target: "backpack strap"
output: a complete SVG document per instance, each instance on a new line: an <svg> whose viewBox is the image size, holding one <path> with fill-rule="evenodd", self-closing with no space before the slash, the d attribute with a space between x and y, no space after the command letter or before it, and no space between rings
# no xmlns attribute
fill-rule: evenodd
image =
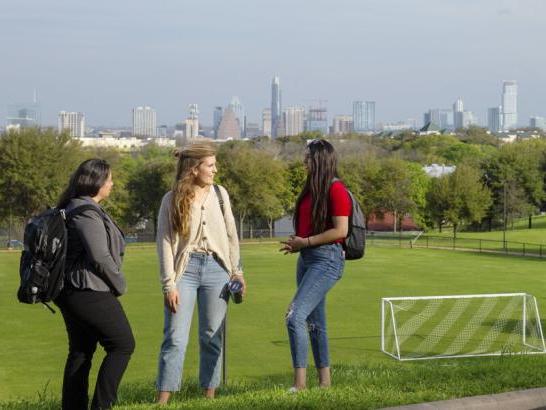
<svg viewBox="0 0 546 410"><path fill-rule="evenodd" d="M100 215L103 220L105 217L102 213L98 207L91 204L85 204L74 208L68 212L65 212L66 218L67 220L81 214L86 211L91 210L95 211L96 213Z"/></svg>
<svg viewBox="0 0 546 410"><path fill-rule="evenodd" d="M224 202L219 186L216 184L213 185L217 197L218 199L221 210L224 217L225 218Z"/></svg>

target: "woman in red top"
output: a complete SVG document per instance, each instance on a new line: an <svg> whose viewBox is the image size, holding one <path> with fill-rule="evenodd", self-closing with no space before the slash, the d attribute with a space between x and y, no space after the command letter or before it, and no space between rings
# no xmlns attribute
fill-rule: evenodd
<svg viewBox="0 0 546 410"><path fill-rule="evenodd" d="M281 249L287 253L300 252L297 264L297 291L289 307L286 318L294 371L294 384L290 391L303 390L306 386L306 376L308 345L308 333L321 387L329 387L331 383L327 333L326 328L325 302L326 294L342 276L344 264L344 255L342 244L348 232L348 218L351 212L351 200L343 183L337 179L337 160L333 146L325 140L319 139L308 143L304 161L308 173L306 183L296 202L294 221L296 234L286 241Z"/></svg>

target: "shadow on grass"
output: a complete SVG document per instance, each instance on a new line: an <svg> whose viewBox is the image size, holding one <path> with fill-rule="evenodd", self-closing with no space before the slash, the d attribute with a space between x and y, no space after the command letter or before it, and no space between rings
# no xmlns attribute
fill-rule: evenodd
<svg viewBox="0 0 546 410"><path fill-rule="evenodd" d="M326 408L330 409L351 408L375 408L485 394L537 387L546 385L546 358L542 356L502 356L493 358L442 360L422 362L404 363L388 360L365 362L358 364L337 364L332 367L333 388L325 390L317 388L314 371L309 371L310 390L292 396L286 392L291 383L291 375L289 370L285 373L246 379L233 379L225 386L219 387L217 400L208 401L201 398L201 390L194 379L186 380L181 391L174 395L167 409L190 408L253 409ZM118 408L127 410L157 408L153 403L155 396L154 383L150 380L125 384L120 388ZM53 397L44 390L35 398L0 403L0 408L8 410L34 409L39 410L59 409L59 397Z"/></svg>

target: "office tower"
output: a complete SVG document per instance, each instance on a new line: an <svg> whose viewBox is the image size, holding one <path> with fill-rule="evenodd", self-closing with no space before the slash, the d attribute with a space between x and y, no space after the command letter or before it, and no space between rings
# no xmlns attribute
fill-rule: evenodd
<svg viewBox="0 0 546 410"><path fill-rule="evenodd" d="M502 107L493 107L488 109L487 114L487 125L488 129L492 132L499 132L503 130L502 123Z"/></svg>
<svg viewBox="0 0 546 410"><path fill-rule="evenodd" d="M440 128L441 120L441 110L439 109L429 109L429 111L424 114L424 124L425 126L430 123L435 125Z"/></svg>
<svg viewBox="0 0 546 410"><path fill-rule="evenodd" d="M224 111L223 116L218 129L218 139L241 139L241 131L239 121L236 116L230 104Z"/></svg>
<svg viewBox="0 0 546 410"><path fill-rule="evenodd" d="M246 127L246 137L248 138L252 138L257 137L262 135L261 133L261 129L259 123L257 123L247 122Z"/></svg>
<svg viewBox="0 0 546 410"><path fill-rule="evenodd" d="M196 138L199 134L199 123L198 116L199 112L197 104L190 104L188 107L188 116L185 122L185 134L186 140Z"/></svg>
<svg viewBox="0 0 546 410"><path fill-rule="evenodd" d="M546 120L544 117L536 116L535 116L530 118L529 126L532 128L536 128L544 130L546 129Z"/></svg>
<svg viewBox="0 0 546 410"><path fill-rule="evenodd" d="M64 131L68 131L71 137L77 137L81 138L85 136L85 117L83 113L79 112L72 112L60 111L58 115L58 129L59 133Z"/></svg>
<svg viewBox="0 0 546 410"><path fill-rule="evenodd" d="M6 124L8 128L21 128L36 127L40 125L40 106L36 103L24 103L20 104L12 104L7 106L8 115L6 119Z"/></svg>
<svg viewBox="0 0 546 410"><path fill-rule="evenodd" d="M167 138L168 134L168 130L167 125L162 125L158 127L157 134L158 138Z"/></svg>
<svg viewBox="0 0 546 410"><path fill-rule="evenodd" d="M348 115L339 115L334 117L333 121L332 130L334 135L341 135L351 133L353 130L353 117Z"/></svg>
<svg viewBox="0 0 546 410"><path fill-rule="evenodd" d="M271 92L272 90L271 107L271 121L272 137L275 138L278 136L278 129L282 127L281 121L282 107L281 95L280 82L280 78L277 76L275 76L272 81Z"/></svg>
<svg viewBox="0 0 546 410"><path fill-rule="evenodd" d="M156 111L152 108L148 106L141 106L133 109L132 113L133 117L133 136L150 137L155 137L157 132L156 128Z"/></svg>
<svg viewBox="0 0 546 410"><path fill-rule="evenodd" d="M328 134L328 128L327 109L324 107L310 107L308 111L306 126L306 131L318 131L324 134Z"/></svg>
<svg viewBox="0 0 546 410"><path fill-rule="evenodd" d="M375 101L353 101L353 125L354 131L359 132L375 131Z"/></svg>
<svg viewBox="0 0 546 410"><path fill-rule="evenodd" d="M502 105L503 119L502 118L503 130L506 131L517 127L518 118L517 117L517 81L503 81Z"/></svg>
<svg viewBox="0 0 546 410"><path fill-rule="evenodd" d="M229 106L235 115L236 118L239 124L240 132L241 130L241 135L244 136L245 134L245 126L246 118L245 109L244 107L237 96L233 96Z"/></svg>
<svg viewBox="0 0 546 410"><path fill-rule="evenodd" d="M464 105L461 97L459 97L455 102L453 105L453 127L454 129L458 129L463 128L463 119Z"/></svg>
<svg viewBox="0 0 546 410"><path fill-rule="evenodd" d="M264 136L271 137L272 135L272 126L271 113L271 109L267 108L262 110L262 131Z"/></svg>
<svg viewBox="0 0 546 410"><path fill-rule="evenodd" d="M283 122L282 120L284 126L278 128L279 133L281 128L284 130L283 135L290 136L297 135L301 133L305 130L304 123L305 125L305 108L298 106L287 107L287 108L283 110Z"/></svg>
<svg viewBox="0 0 546 410"><path fill-rule="evenodd" d="M475 117L473 112L469 111L463 111L462 116L462 122L463 128L467 128L472 125L475 125L477 122L476 117Z"/></svg>
<svg viewBox="0 0 546 410"><path fill-rule="evenodd" d="M214 107L213 116L213 124L214 138L218 138L218 130L223 114L223 107L219 106L215 106L217 107Z"/></svg>

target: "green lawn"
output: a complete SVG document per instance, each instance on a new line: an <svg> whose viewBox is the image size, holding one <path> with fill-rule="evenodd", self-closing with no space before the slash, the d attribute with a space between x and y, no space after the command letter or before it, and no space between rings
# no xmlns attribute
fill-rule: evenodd
<svg viewBox="0 0 546 410"><path fill-rule="evenodd" d="M328 391L313 389L296 397L283 393L291 384L289 350L284 322L284 313L294 291L294 275L295 255L283 256L277 252L278 246L270 244L244 244L242 250L248 285L248 296L243 305L230 305L228 349L228 386L220 391L219 399L212 403L199 399L196 385L197 367L196 334L192 335L185 365L185 389L172 407L260 408L331 407L376 407L546 385L546 357L541 356L462 359L425 362L399 363L380 352L380 298L387 296L520 292L529 292L536 296L540 307L546 306L544 264L542 260L423 249L369 248L365 260L347 262L344 277L328 296L328 315L335 388ZM2 331L0 355L0 407L16 409L31 408L57 408L64 362L67 348L65 332L60 314L53 315L40 306L21 305L16 300L18 252L2 252L0 256L0 323ZM151 247L129 247L124 265L130 290L122 299L135 333L137 348L123 381L120 393L120 408L146 409L153 400L153 387L162 328L162 298L159 287L155 249Z"/></svg>
<svg viewBox="0 0 546 410"><path fill-rule="evenodd" d="M511 224L507 226L506 235L506 241L523 242L546 245L546 216L537 216L533 218L533 228L528 230L528 218L523 218L514 222L513 227ZM501 241L503 240L503 230L496 230L491 232L458 232L457 236L462 238L483 239ZM438 235L452 237L453 233L452 229L448 228L441 233L437 231L431 231L427 233L430 235Z"/></svg>

